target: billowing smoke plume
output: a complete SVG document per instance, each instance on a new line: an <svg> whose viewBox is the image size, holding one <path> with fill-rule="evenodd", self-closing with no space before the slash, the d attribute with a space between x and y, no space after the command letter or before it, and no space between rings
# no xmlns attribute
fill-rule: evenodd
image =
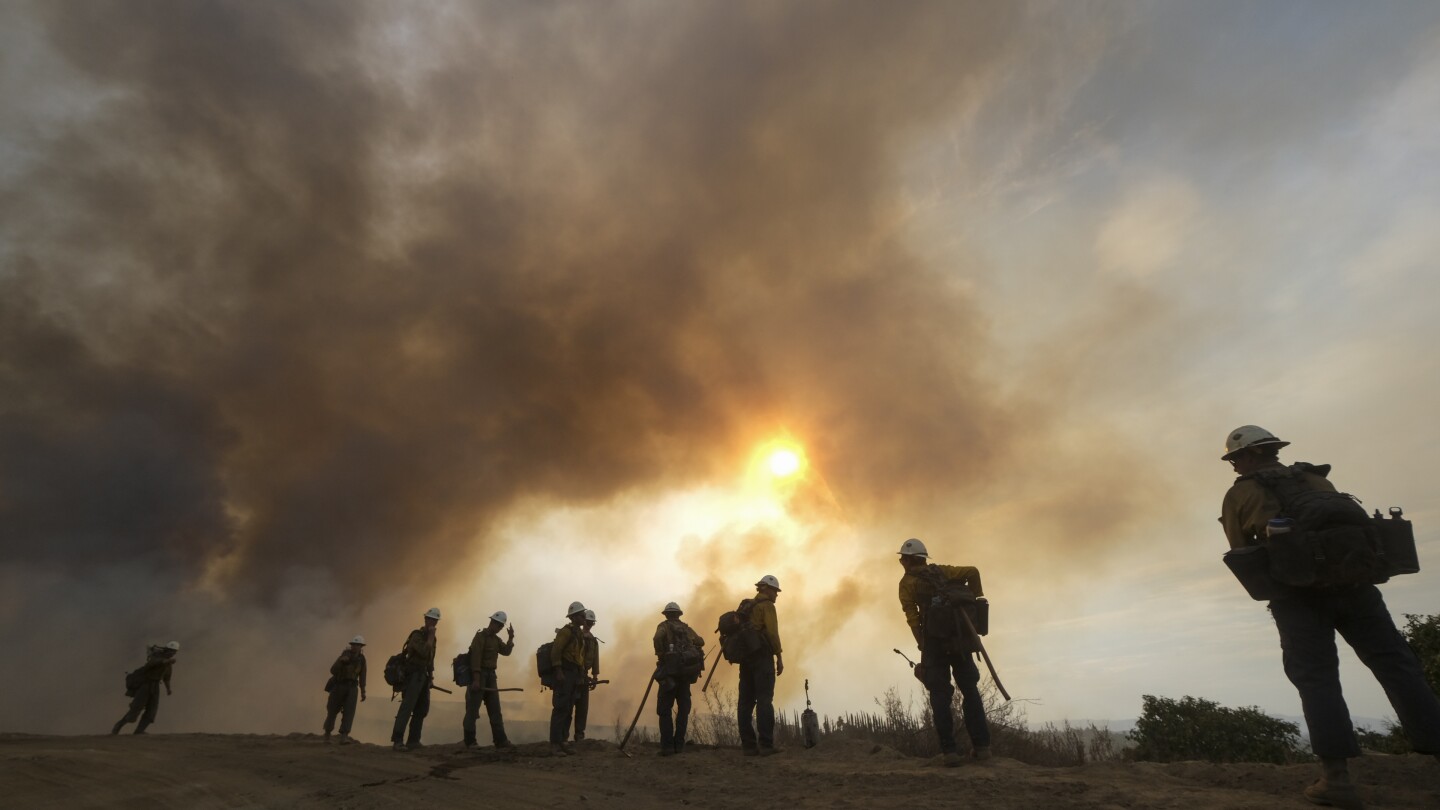
<svg viewBox="0 0 1440 810"><path fill-rule="evenodd" d="M446 580L459 563L492 550L495 526L518 505L586 505L705 482L778 427L805 436L807 455L854 518L902 505L993 499L993 475L1023 452L1022 408L982 378L987 331L962 283L980 268L928 266L905 248L895 188L907 145L976 101L985 77L1007 59L1020 12L1013 4L903 3L461 4L46 2L12 12L40 32L50 74L36 76L27 105L46 93L56 103L9 144L0 216L0 558L10 594L0 606L9 646L112 637L85 674L119 669L145 626L207 627L214 649L256 637L280 660L313 642L338 649L351 620L396 594ZM815 598L830 629L843 623L864 589L845 579ZM736 584L707 581L696 562L697 608L729 607ZM20 712L14 720L44 731L46 715ZM1079 488L1059 508L1090 508ZM389 618L396 633L419 617ZM245 623L227 642L221 625ZM47 610L61 592L74 602Z"/></svg>

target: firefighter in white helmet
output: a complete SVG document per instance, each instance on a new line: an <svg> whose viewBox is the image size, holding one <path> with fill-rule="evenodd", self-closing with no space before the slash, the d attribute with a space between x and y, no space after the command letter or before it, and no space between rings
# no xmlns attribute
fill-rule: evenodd
<svg viewBox="0 0 1440 810"><path fill-rule="evenodd" d="M594 690L600 682L599 676L600 668L599 640L592 633L597 620L594 609L585 609L584 620L581 625L584 644L584 687L577 693L573 715L574 729L574 740L578 741L586 738L590 692Z"/></svg>
<svg viewBox="0 0 1440 810"><path fill-rule="evenodd" d="M1329 560L1344 560L1344 565L1326 565L1324 572L1341 577L1354 574L1355 583L1289 588L1284 596L1268 603L1280 637L1284 671L1299 693L1313 752L1321 760L1323 776L1303 792L1312 803L1342 807L1362 807L1361 799L1348 771L1348 759L1361 755L1340 682L1335 634L1339 631L1383 687L1414 751L1440 756L1440 702L1429 686L1420 663L1395 625L1376 583L1384 578L1366 570L1381 559L1365 551L1373 545L1362 525L1343 525L1322 518L1328 509L1308 509L1303 505L1333 502L1367 522L1363 508L1354 505L1328 479L1330 466L1298 462L1287 467L1279 461L1279 450L1289 444L1263 428L1246 424L1227 433L1223 458L1238 476L1224 497L1220 521L1232 550L1271 542L1267 526L1273 518L1288 518L1296 525L1275 527L1295 532L1284 539L1326 543ZM1285 557L1270 557L1270 572L1286 574Z"/></svg>
<svg viewBox="0 0 1440 810"><path fill-rule="evenodd" d="M653 644L657 659L657 668L654 677L659 685L657 697L657 713L659 717L660 756L667 757L683 752L688 730L688 719L692 705L691 686L703 671L705 660L703 639L688 625L679 618L684 613L676 602L669 602L661 609L665 620L658 624L653 637Z"/></svg>
<svg viewBox="0 0 1440 810"><path fill-rule="evenodd" d="M492 742L497 749L513 748L505 732L498 689L497 669L499 656L509 656L513 650L514 642L513 624L507 627L508 615L503 611L497 611L489 617L487 625L476 633L470 645L468 653L472 676L470 685L465 691L465 711L462 723L463 742L468 749L477 746L476 723L481 703L485 706L491 730ZM503 643L499 636L500 629L506 629L507 635Z"/></svg>
<svg viewBox="0 0 1440 810"><path fill-rule="evenodd" d="M749 603L749 621L762 640L759 651L739 663L739 679L737 710L742 753L747 756L776 754L781 751L774 746L774 694L776 678L783 673L784 665L775 604L781 591L777 577L766 574L755 583L757 594Z"/></svg>
<svg viewBox="0 0 1440 810"><path fill-rule="evenodd" d="M551 647L551 664L555 686L552 692L552 709L549 735L552 755L563 756L575 754L576 750L568 740L574 708L581 692L588 689L585 677L585 635L584 626L586 609L582 602L574 601L567 610L568 624L558 629Z"/></svg>
<svg viewBox="0 0 1440 810"><path fill-rule="evenodd" d="M164 645L152 645L148 647L145 665L127 674L126 679L127 694L132 700L127 713L112 726L111 734L116 736L127 723L139 721L134 734L145 734L147 728L156 718L160 696L159 691L163 683L167 695L171 694L171 681L174 659L180 648L179 641L171 641Z"/></svg>
<svg viewBox="0 0 1440 810"><path fill-rule="evenodd" d="M432 684L436 651L436 628L441 616L439 608L433 607L424 612L424 625L409 634L400 653L403 660L403 684L399 690L402 696L392 731L392 748L397 751L411 750L424 746L421 740L424 721L430 706L430 689Z"/></svg>
<svg viewBox="0 0 1440 810"><path fill-rule="evenodd" d="M899 551L899 560L905 572L899 583L899 601L921 655L921 661L914 671L929 693L933 724L937 733L946 766L955 767L961 764L954 732L952 701L957 684L962 696L962 715L972 748L972 756L979 762L990 757L990 731L978 685L980 675L974 659L970 631L959 624L949 603L939 604L933 599L938 592L962 587L972 598L984 596L979 573L976 567L930 564L930 556L923 542L912 538L903 542Z"/></svg>
<svg viewBox="0 0 1440 810"><path fill-rule="evenodd" d="M363 636L355 635L330 668L330 678L326 685L327 698L327 714L323 725L324 741L329 744L337 713L341 718L339 733L339 742L346 745L353 742L350 733L357 708L357 701L364 701L366 697L367 665L363 650L365 643Z"/></svg>

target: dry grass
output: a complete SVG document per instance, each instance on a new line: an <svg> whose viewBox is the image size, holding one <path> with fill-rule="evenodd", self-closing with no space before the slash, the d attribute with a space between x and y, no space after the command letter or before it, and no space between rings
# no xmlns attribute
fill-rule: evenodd
<svg viewBox="0 0 1440 810"><path fill-rule="evenodd" d="M1123 754L1108 729L1090 724L1085 727L1048 723L1035 730L1028 727L1022 703L1001 700L993 685L987 683L981 687L992 738L992 753L1034 765L1067 766L1121 759ZM829 739L858 739L883 745L910 756L931 757L941 753L925 695L901 697L897 688L892 688L875 700L875 712L844 714L832 719L828 714L821 718L820 747ZM723 685L714 684L706 693L697 693L689 733L693 743L723 747L739 747L735 692ZM777 712L775 734L777 747L803 747L801 714ZM962 753L968 752L969 744L963 724L958 690L952 706L957 737Z"/></svg>

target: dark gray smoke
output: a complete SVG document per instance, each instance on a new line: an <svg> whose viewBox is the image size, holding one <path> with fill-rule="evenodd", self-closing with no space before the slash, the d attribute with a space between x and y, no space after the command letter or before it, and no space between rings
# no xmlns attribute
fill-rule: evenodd
<svg viewBox="0 0 1440 810"><path fill-rule="evenodd" d="M228 605L260 627L324 621L323 644L349 634L343 621L390 593L437 581L485 545L496 522L518 503L598 504L626 493L686 487L731 467L757 438L783 426L806 438L808 457L855 515L976 494L1008 458L1022 413L980 377L987 332L958 281L980 268L926 266L898 236L895 184L906 146L964 106L1009 51L1022 11L1013 4L792 2L649 4L126 2L40 3L4 12L36 27L57 74L35 75L32 92L68 101L63 112L14 136L0 209L0 569L27 595L2 602L6 644L50 643L82 619L44 616L48 597L72 592L98 632L121 621L158 629L167 603L223 623ZM122 611L128 582L146 591L145 607ZM127 628L125 651L154 639Z"/></svg>

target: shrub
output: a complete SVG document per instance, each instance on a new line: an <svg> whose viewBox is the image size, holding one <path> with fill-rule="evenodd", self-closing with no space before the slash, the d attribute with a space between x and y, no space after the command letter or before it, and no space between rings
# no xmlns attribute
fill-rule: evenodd
<svg viewBox="0 0 1440 810"><path fill-rule="evenodd" d="M1309 755L1301 746L1297 724L1268 716L1255 707L1235 708L1224 707L1210 701L1187 696L1178 701L1145 694L1142 715L1127 737L1137 744L1134 755L1137 760L1168 762L1184 760L1204 760L1214 762L1266 762L1284 764L1310 759Z"/></svg>
<svg viewBox="0 0 1440 810"><path fill-rule="evenodd" d="M1406 624L1401 632L1419 660L1427 681L1433 691L1440 695L1440 615L1405 614ZM1384 732L1357 727L1355 732L1361 746L1374 751L1389 754L1404 754L1413 751L1407 735L1397 722L1387 720Z"/></svg>
<svg viewBox="0 0 1440 810"><path fill-rule="evenodd" d="M1440 695L1440 615L1427 615L1405 614L1406 622L1403 634L1420 661L1427 680L1432 690Z"/></svg>

